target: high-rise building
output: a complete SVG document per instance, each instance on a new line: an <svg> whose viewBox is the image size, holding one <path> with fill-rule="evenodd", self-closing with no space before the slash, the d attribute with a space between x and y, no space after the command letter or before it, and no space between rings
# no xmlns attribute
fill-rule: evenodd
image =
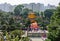
<svg viewBox="0 0 60 41"><path fill-rule="evenodd" d="M38 11L36 12L41 11L43 11L47 9L55 9L56 7L56 6L48 4L48 6L44 6L44 4L39 3L35 4L37 3L31 3L29 4L23 4L24 8L26 8L30 9L34 11ZM8 12L13 12L15 8L17 5L13 5L13 7L11 4L3 3L5 4L0 4L0 10Z"/></svg>
<svg viewBox="0 0 60 41"><path fill-rule="evenodd" d="M2 11L11 12L14 10L15 6L9 5L11 4L3 3L5 4L0 4L0 8Z"/></svg>

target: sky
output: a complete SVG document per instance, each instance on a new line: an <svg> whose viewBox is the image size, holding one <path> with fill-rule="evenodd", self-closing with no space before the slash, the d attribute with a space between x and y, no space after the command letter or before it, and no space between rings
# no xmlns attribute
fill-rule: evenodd
<svg viewBox="0 0 60 41"><path fill-rule="evenodd" d="M8 3L12 5L24 4L28 3L26 4L33 3L41 3L45 5L51 4L52 5L58 6L58 4L60 1L60 0L0 0L0 4L4 3Z"/></svg>

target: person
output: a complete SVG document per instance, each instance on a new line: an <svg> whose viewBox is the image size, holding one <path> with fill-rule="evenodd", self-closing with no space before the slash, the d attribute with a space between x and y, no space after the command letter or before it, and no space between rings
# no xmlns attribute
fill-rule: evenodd
<svg viewBox="0 0 60 41"><path fill-rule="evenodd" d="M31 27L30 25L31 30L38 31L38 26L37 22L35 22L31 23Z"/></svg>
<svg viewBox="0 0 60 41"><path fill-rule="evenodd" d="M42 40L44 40L45 41L46 37L46 33L44 29L44 33L42 35Z"/></svg>

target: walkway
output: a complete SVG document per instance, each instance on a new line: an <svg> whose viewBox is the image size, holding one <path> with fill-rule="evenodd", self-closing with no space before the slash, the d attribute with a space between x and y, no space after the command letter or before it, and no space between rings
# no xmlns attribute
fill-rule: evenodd
<svg viewBox="0 0 60 41"><path fill-rule="evenodd" d="M27 32L26 30L24 35L21 36L23 37L27 37L27 33L40 33L44 33L44 31L41 30L40 30L36 32L35 31L31 31ZM29 38L33 41L42 41L44 40L40 37L31 37ZM47 33L49 32L47 31L45 31Z"/></svg>

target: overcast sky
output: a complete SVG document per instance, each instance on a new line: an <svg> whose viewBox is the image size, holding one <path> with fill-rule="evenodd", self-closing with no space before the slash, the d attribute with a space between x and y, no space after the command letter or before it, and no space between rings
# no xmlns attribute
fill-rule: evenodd
<svg viewBox="0 0 60 41"><path fill-rule="evenodd" d="M41 3L45 5L49 4L54 5L56 5L57 6L60 1L60 0L0 0L0 4L5 3L7 3L5 2L12 4L10 5L15 5L27 3L27 4L32 3Z"/></svg>

